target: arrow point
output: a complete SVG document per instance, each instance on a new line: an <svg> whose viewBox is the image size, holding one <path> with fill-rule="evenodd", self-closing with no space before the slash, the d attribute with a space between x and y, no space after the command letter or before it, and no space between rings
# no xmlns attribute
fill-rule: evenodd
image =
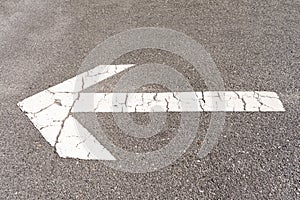
<svg viewBox="0 0 300 200"><path fill-rule="evenodd" d="M108 78L129 68L135 66L131 64L126 65L100 65L88 71L78 75L50 88L25 99L17 104L20 108L25 113L42 135L56 150L61 157L67 157L85 159L110 160L115 160L108 150L107 150L71 115L71 110L79 96L79 92Z"/></svg>

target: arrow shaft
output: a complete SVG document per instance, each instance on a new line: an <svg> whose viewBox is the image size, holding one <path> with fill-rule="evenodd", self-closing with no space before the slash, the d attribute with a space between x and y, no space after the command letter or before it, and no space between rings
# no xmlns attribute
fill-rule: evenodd
<svg viewBox="0 0 300 200"><path fill-rule="evenodd" d="M204 92L176 92L154 93L81 93L79 98L75 103L72 112L126 112L130 113L139 112L219 112L217 111L226 112L252 112L259 111L263 112L284 111L285 110L277 94L273 92L259 91L206 91Z"/></svg>

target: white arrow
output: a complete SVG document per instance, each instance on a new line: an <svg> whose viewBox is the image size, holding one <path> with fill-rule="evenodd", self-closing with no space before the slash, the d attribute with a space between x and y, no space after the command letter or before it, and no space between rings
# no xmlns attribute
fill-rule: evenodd
<svg viewBox="0 0 300 200"><path fill-rule="evenodd" d="M135 65L103 65L83 73L59 84L23 100L18 105L26 114L45 139L53 146L61 157L66 157L84 159L111 160L115 160L113 155L99 143L97 139L72 116L72 112L213 112L217 111L234 112L252 112L259 111L264 112L281 111L285 110L277 94L273 92L259 91L217 91L195 92L176 92L154 93L81 93L81 91Z"/></svg>

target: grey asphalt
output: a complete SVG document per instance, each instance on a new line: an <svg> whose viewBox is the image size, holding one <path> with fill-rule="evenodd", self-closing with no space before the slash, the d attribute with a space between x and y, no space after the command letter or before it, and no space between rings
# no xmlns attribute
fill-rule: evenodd
<svg viewBox="0 0 300 200"><path fill-rule="evenodd" d="M288 0L282 1L254 1L250 0L236 1L132 1L110 1L106 0L78 1L57 0L49 1L27 0L1 0L0 5L0 180L0 199L189 199L300 199L300 138L299 134L300 92L300 2ZM249 91L260 90L273 91L278 94L287 112L281 113L227 113L225 127L218 144L208 156L198 160L196 153L202 140L196 140L181 158L169 166L154 172L135 174L114 170L99 161L87 161L60 158L16 105L19 101L76 75L84 59L95 46L114 34L137 27L164 27L184 33L203 45L211 55L223 77L226 90ZM131 151L146 151L157 149L164 145L161 139L172 137L172 122L176 124L177 116L170 116L170 127L160 136L145 140L132 138L118 130L110 114L98 114L99 120L107 130L109 136L118 146ZM155 50L148 49L129 53L115 62L120 64L135 63L140 64L152 62L164 63L179 69L196 89L205 89L202 79L194 74L189 65L176 56ZM205 134L210 114L201 114L201 122L198 134ZM117 81L117 77L97 87L109 92ZM131 116L140 123L147 123L147 115ZM143 91L152 91L156 88L146 87Z"/></svg>

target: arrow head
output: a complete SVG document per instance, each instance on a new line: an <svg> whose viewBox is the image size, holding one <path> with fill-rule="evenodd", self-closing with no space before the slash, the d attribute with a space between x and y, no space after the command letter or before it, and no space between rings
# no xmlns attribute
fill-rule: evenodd
<svg viewBox="0 0 300 200"><path fill-rule="evenodd" d="M81 91L131 67L135 65L102 65L78 75L50 88L25 99L17 104L22 111L26 114L33 124L40 132L45 139L53 146L60 157L65 157L85 159L110 160L115 160L114 156L97 141L95 137L76 120L71 114L71 110L75 103L79 98Z"/></svg>

